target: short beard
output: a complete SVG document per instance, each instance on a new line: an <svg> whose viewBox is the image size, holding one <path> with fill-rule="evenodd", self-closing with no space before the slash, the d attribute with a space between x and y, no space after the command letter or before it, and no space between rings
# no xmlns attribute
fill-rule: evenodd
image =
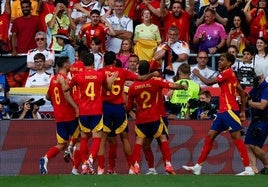
<svg viewBox="0 0 268 187"><path fill-rule="evenodd" d="M174 12L173 15L175 18L180 18L182 14L180 11L179 15L176 15Z"/></svg>
<svg viewBox="0 0 268 187"><path fill-rule="evenodd" d="M23 16L27 16L31 14L31 11L23 11L22 14L23 12Z"/></svg>

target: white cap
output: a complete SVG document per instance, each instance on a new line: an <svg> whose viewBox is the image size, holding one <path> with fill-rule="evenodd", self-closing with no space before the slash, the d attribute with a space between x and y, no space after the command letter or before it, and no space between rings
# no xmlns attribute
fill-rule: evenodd
<svg viewBox="0 0 268 187"><path fill-rule="evenodd" d="M54 36L57 38L65 39L70 40L66 35L60 34L55 34Z"/></svg>

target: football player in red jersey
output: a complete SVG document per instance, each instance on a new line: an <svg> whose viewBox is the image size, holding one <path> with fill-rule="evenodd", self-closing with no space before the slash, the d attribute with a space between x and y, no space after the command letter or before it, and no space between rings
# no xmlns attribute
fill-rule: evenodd
<svg viewBox="0 0 268 187"><path fill-rule="evenodd" d="M191 172L196 175L200 175L202 166L204 163L213 146L213 141L221 132L225 131L229 131L234 144L238 150L246 170L236 175L254 175L254 172L251 167L246 147L241 137L241 132L240 132L242 128L241 124L241 120L245 120L246 95L243 89L239 83L234 72L231 67L235 61L235 58L232 54L224 53L220 57L219 62L218 69L220 73L217 77L210 79L204 78L199 72L199 70L195 69L192 72L202 81L206 84L210 85L216 83L218 83L221 89L221 93L219 97L219 111L216 118L213 122L208 134L205 138L205 142L202 150L198 160L195 166L183 166L184 169ZM239 106L236 100L237 93L241 97L240 115L239 119Z"/></svg>
<svg viewBox="0 0 268 187"><path fill-rule="evenodd" d="M80 146L81 158L83 164L82 167L82 174L94 174L93 163L98 153L100 144L103 125L102 93L102 86L109 90L118 74L114 73L107 75L97 71L94 68L94 55L91 53L87 53L81 59L85 66L85 70L75 75L72 79L70 83L70 88L76 86L80 90L79 111L79 119L81 134ZM88 157L87 152L88 134L92 132L92 143L90 151Z"/></svg>
<svg viewBox="0 0 268 187"><path fill-rule="evenodd" d="M170 174L175 174L174 170L171 164L171 155L168 141L167 140L167 132L165 124L161 116L163 114L162 110L159 110L158 97L162 97L163 94L159 95L159 89L163 88L178 89L187 89L186 86L164 81L160 78L154 78L144 81L136 81L130 86L128 94L128 101L126 106L126 110L129 111L133 108L135 102L136 104L136 124L135 128L136 136L136 140L135 145L133 149L133 161L135 174L140 174L140 169L139 165L141 158L141 151L143 143L145 138L159 138L161 151L164 159L166 172ZM145 75L149 73L150 64L146 61L140 61L138 69L139 75Z"/></svg>
<svg viewBox="0 0 268 187"><path fill-rule="evenodd" d="M107 51L104 56L104 68L99 70L104 74L110 74L116 72L118 73L118 77L114 82L112 86L111 90L103 89L103 104L104 124L102 141L98 157L99 170L98 174L103 174L104 170L104 153L105 145L108 134L113 137L119 134L121 138L123 144L125 155L126 155L129 167L130 167L132 163L132 159L131 154L132 156L131 147L129 142L128 131L128 124L127 115L125 109L125 102L123 94L124 88L125 80L145 80L150 78L154 76L158 76L159 74L158 72L154 72L143 76L139 76L125 69L121 68L115 66L116 60L116 54L111 51ZM113 169L112 167L108 169ZM116 149L113 150L116 151Z"/></svg>
<svg viewBox="0 0 268 187"><path fill-rule="evenodd" d="M64 89L63 84L58 79L60 76L67 85L69 81L67 74L70 68L70 62L68 57L59 57L56 62L59 69L59 73L52 78L47 92L46 99L51 101L54 109L54 114L57 127L57 146L51 147L44 157L41 157L40 162L40 170L41 174L47 174L48 170L47 171L47 166L48 160L52 158L58 154L60 150L64 150L69 140L70 136L78 137L79 131L77 118L78 116L78 107L71 97L70 91Z"/></svg>

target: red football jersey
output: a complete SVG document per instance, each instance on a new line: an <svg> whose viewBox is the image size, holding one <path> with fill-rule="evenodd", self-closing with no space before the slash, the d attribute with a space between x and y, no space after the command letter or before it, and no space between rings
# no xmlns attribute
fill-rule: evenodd
<svg viewBox="0 0 268 187"><path fill-rule="evenodd" d="M101 46L102 53L103 52L105 52L105 43L106 35L109 29L102 23L99 23L99 24L95 26L90 22L85 24L84 24L79 32L79 36L81 37L85 35L86 35L86 42L88 47L90 48L90 44L91 40L93 37L98 37L101 41L102 48Z"/></svg>
<svg viewBox="0 0 268 187"><path fill-rule="evenodd" d="M108 66L98 70L102 72L105 77L106 77L107 73L109 75L114 72L118 72L118 75L112 86L111 90L109 90L109 91L104 88L103 93L103 101L113 104L123 104L124 102L124 98L123 94L124 88L124 84L126 80L137 80L137 75L125 69L116 67L114 66Z"/></svg>
<svg viewBox="0 0 268 187"><path fill-rule="evenodd" d="M70 70L71 77L74 77L77 73L82 72L85 68L84 64L81 60L77 60L71 65Z"/></svg>
<svg viewBox="0 0 268 187"><path fill-rule="evenodd" d="M16 33L17 35L17 44L16 49L18 53L28 53L28 51L37 47L36 41L35 40L35 36L38 31L44 31L41 20L40 20L39 16L33 16L33 15L29 18L23 17L23 16L16 18L13 22L11 30L12 33Z"/></svg>
<svg viewBox="0 0 268 187"><path fill-rule="evenodd" d="M159 90L163 88L171 88L171 87L174 83L167 82L160 80L162 79L155 79L155 78L145 81L135 81L130 87L128 93L128 102L126 107L128 111L133 108L134 103L136 103L137 108L136 113L136 124L141 124L156 121L160 119L160 116L162 116L162 112L160 108L158 103L159 101L159 97L162 97L162 92L160 96L159 94Z"/></svg>
<svg viewBox="0 0 268 187"><path fill-rule="evenodd" d="M79 114L82 115L99 115L103 113L102 108L102 93L101 95L102 90L102 86L106 84L106 78L102 73L97 71L92 68L88 68L73 77L70 83L70 87L77 86L80 91L81 97L80 95L79 106Z"/></svg>
<svg viewBox="0 0 268 187"><path fill-rule="evenodd" d="M62 89L61 84L59 84L57 80L58 74L52 78L48 89L47 94L51 99L51 100L54 110L55 121L58 122L71 121L75 119L76 118L76 114L75 110L66 100ZM60 75L64 77L64 79L68 79L66 75L62 74L60 74Z"/></svg>
<svg viewBox="0 0 268 187"><path fill-rule="evenodd" d="M74 62L75 63L71 65L70 70L71 77L73 77L77 74L81 72L85 69L84 63L82 61L78 60ZM80 92L79 90L75 85L72 90L72 95L75 102L78 103L80 99Z"/></svg>
<svg viewBox="0 0 268 187"><path fill-rule="evenodd" d="M237 102L236 99L237 94L236 89L237 85L239 84L235 74L232 69L233 68L228 68L220 73L217 77L218 83L221 89L221 92L219 98L219 105L220 103L219 109L219 113L221 113L231 109L237 111L239 110L239 107Z"/></svg>

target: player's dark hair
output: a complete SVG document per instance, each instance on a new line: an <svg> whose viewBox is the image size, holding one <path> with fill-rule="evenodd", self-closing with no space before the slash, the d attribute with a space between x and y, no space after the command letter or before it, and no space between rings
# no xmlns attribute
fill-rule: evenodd
<svg viewBox="0 0 268 187"><path fill-rule="evenodd" d="M94 65L94 55L92 53L88 53L84 55L81 59L81 60L84 64L86 66L90 66Z"/></svg>
<svg viewBox="0 0 268 187"><path fill-rule="evenodd" d="M232 54L227 53L223 53L219 56L222 57L226 58L230 63L231 61L231 65L233 65L235 61L235 56Z"/></svg>
<svg viewBox="0 0 268 187"><path fill-rule="evenodd" d="M56 59L56 63L58 67L58 68L62 68L66 62L67 63L69 61L69 57L65 56L61 56L63 57L59 57Z"/></svg>
<svg viewBox="0 0 268 187"><path fill-rule="evenodd" d="M115 66L121 68L122 68L122 61L120 59L116 59L116 63Z"/></svg>
<svg viewBox="0 0 268 187"><path fill-rule="evenodd" d="M116 59L116 54L112 51L107 51L104 55L104 64L105 66L114 64Z"/></svg>
<svg viewBox="0 0 268 187"><path fill-rule="evenodd" d="M87 46L85 45L80 45L77 50L79 60L80 59L81 59L84 54L89 53L89 50Z"/></svg>
<svg viewBox="0 0 268 187"><path fill-rule="evenodd" d="M140 60L142 61L139 61L138 71L139 75L144 75L148 74L150 69L150 65L148 61L144 60Z"/></svg>
<svg viewBox="0 0 268 187"><path fill-rule="evenodd" d="M34 60L40 59L45 62L45 55L41 53L38 53L34 55Z"/></svg>

